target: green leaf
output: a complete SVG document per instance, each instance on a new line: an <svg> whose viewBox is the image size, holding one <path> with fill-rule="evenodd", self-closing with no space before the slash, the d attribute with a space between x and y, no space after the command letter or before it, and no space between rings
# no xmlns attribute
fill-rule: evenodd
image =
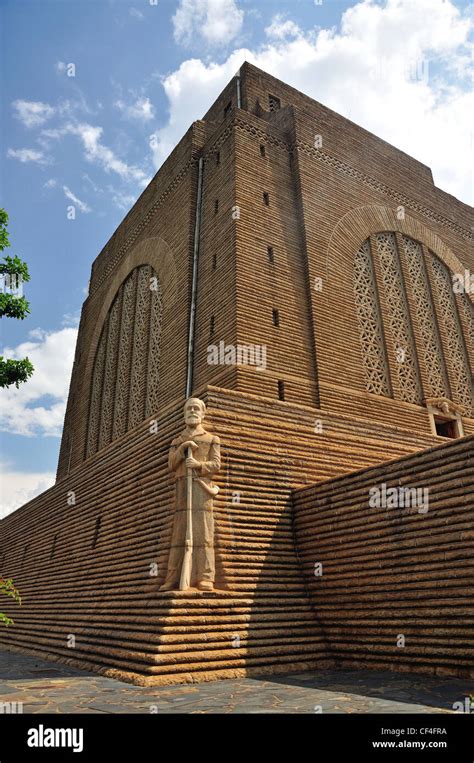
<svg viewBox="0 0 474 763"><path fill-rule="evenodd" d="M13 257L6 255L0 263L0 273L2 274L7 273L20 275L23 281L29 281L30 277L27 263L23 261L16 255Z"/></svg>
<svg viewBox="0 0 474 763"><path fill-rule="evenodd" d="M3 356L0 356L0 388L6 388L14 384L18 389L20 384L21 383L25 382L33 375L34 367L27 357L21 360L4 359Z"/></svg>
<svg viewBox="0 0 474 763"><path fill-rule="evenodd" d="M22 320L30 313L30 305L24 296L20 297L17 297L9 293L0 293L0 317L7 317L16 318Z"/></svg>

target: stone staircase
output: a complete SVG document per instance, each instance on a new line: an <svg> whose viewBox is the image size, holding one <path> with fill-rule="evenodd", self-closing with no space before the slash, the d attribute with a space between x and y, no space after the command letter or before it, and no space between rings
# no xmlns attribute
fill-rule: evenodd
<svg viewBox="0 0 474 763"><path fill-rule="evenodd" d="M393 428L389 447L386 428L365 425L354 432L354 419L327 415L329 436L314 438L314 409L213 389L207 392L208 427L219 434L223 443L223 468L218 480L221 490L215 502L217 591L160 592L166 568L172 519L173 487L167 468L168 445L181 425L181 406L169 407L158 419L158 434L151 436L147 422L108 445L54 486L0 522L0 575L13 578L24 600L21 608L6 599L1 608L16 621L12 627L0 629L0 646L27 652L143 685L173 683L301 670L332 665L327 636L309 596L295 545L291 496L294 488L344 473L428 446L433 438ZM67 504L73 490L76 504Z"/></svg>

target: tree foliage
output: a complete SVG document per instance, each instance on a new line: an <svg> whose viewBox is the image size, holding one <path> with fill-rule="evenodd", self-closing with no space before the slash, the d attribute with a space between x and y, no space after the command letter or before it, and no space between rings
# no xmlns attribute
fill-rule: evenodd
<svg viewBox="0 0 474 763"><path fill-rule="evenodd" d="M18 389L21 382L26 382L28 378L32 376L34 368L31 362L27 357L21 360L4 359L3 356L0 356L0 387L5 388L14 384Z"/></svg>
<svg viewBox="0 0 474 763"><path fill-rule="evenodd" d="M0 577L0 593L12 598L21 605L21 597L18 591L14 585L12 578L6 579ZM8 626L14 624L14 621L6 615L0 611L0 623Z"/></svg>
<svg viewBox="0 0 474 763"><path fill-rule="evenodd" d="M29 281L30 277L27 264L16 255L13 258L9 255L4 255L4 262L0 262L0 273L4 274L6 273L19 275L24 282ZM0 246L2 250L4 249Z"/></svg>
<svg viewBox="0 0 474 763"><path fill-rule="evenodd" d="M24 296L20 297L17 297L10 293L6 293L0 293L0 317L9 317L23 320L28 313L30 312L28 303Z"/></svg>
<svg viewBox="0 0 474 763"><path fill-rule="evenodd" d="M32 375L34 368L28 357L21 360L5 359L0 355L0 387L5 388L14 385L18 388L20 384L26 381ZM30 312L30 305L24 296L19 296L3 290L0 294L0 317L13 318L23 320ZM28 282L30 278L27 264L16 255L12 257L7 254L0 263L0 275L21 282ZM8 220L8 213L0 207L0 252L10 246L9 236L7 228Z"/></svg>

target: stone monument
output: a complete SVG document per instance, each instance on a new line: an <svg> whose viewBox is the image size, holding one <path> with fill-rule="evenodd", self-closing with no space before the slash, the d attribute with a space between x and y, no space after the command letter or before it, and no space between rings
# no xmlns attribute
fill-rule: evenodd
<svg viewBox="0 0 474 763"><path fill-rule="evenodd" d="M218 437L205 431L202 425L206 410L204 402L197 398L189 398L184 405L184 416L186 427L181 434L172 441L169 456L169 468L174 474L176 482L175 495L174 521L166 579L161 590L185 590L194 587L204 591L214 590L215 575L213 497L218 493L218 487L212 484L212 475L220 470L220 442Z"/></svg>
<svg viewBox="0 0 474 763"><path fill-rule="evenodd" d="M251 64L245 62L200 120L193 123L92 264L89 293L83 305L55 485L0 521L0 575L14 580L24 604L3 603L15 626L0 629L0 645L144 686L319 669L335 665L467 676L472 670L472 605L467 574L472 553L474 314L474 294L454 286L474 272L473 209L435 186L429 167ZM370 486L430 487L429 511L368 506ZM226 446L221 470L217 432ZM401 650L397 635L410 634ZM67 641L70 633L77 634L73 650Z"/></svg>

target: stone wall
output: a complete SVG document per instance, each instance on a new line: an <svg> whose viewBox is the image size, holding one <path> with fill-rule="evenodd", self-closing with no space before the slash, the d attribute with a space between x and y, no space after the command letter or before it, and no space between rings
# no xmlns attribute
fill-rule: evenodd
<svg viewBox="0 0 474 763"><path fill-rule="evenodd" d="M187 367L187 351L199 160L203 160L202 208L193 371L194 389L208 384L356 416L364 415L370 420L430 433L429 417L422 398L434 398L429 379L432 354L423 352L426 341L417 311L421 297L410 285L409 257L403 257L403 279L407 286L410 330L416 344L421 384L417 401L404 399L396 380L400 366L395 355L400 343L389 322L398 305L380 297L381 319L385 334L393 398L367 392L363 354L370 354L360 339L354 290L354 260L362 242L380 231L393 231L400 243L404 235L422 243L425 259L432 250L453 273L474 267L472 256L472 210L435 188L428 168L354 124L247 63L241 70L242 108L237 109L235 77L204 118L190 128L93 263L89 298L84 302L59 460L58 478L84 461L90 416L91 389L96 352L112 301L133 267L151 265L163 289L162 333L156 397L164 407L184 396ZM266 346L266 368L208 364L208 346L220 344ZM437 353L445 357L449 380L446 397L461 404L456 388L460 368L456 366L445 309L439 302L431 271L429 277L442 346ZM456 296L465 339L466 373L472 374L474 363L472 298L466 294ZM268 93L281 98L281 110L268 111ZM466 410L464 433L474 432L474 421ZM323 146L315 149L314 134L321 134ZM319 278L323 288L314 289Z"/></svg>
<svg viewBox="0 0 474 763"><path fill-rule="evenodd" d="M474 579L472 566L474 505L474 440L473 436L294 492L295 530L298 553L317 618L336 663L343 667L366 667L465 676L473 676L474 652L472 637L474 620L473 599ZM385 483L387 492L394 488L428 489L428 506L387 507L380 493L380 506L371 506L377 496L371 489L382 489Z"/></svg>
<svg viewBox="0 0 474 763"><path fill-rule="evenodd" d="M182 404L170 404L157 418L157 431L150 431L151 417L97 452L49 489L0 522L0 568L4 577L12 577L24 600L21 608L6 600L1 606L16 621L12 627L0 629L0 644L62 661L139 683L167 683L329 665L327 642L309 599L294 546L291 490L430 446L436 438L335 415L328 416L316 409L216 388L198 390L209 406L206 427L221 436L223 464L216 480L222 490L215 501L216 533L216 592L159 592L167 566L173 507L173 486L166 465L170 442L182 428ZM315 434L315 419L324 422L322 431Z"/></svg>

